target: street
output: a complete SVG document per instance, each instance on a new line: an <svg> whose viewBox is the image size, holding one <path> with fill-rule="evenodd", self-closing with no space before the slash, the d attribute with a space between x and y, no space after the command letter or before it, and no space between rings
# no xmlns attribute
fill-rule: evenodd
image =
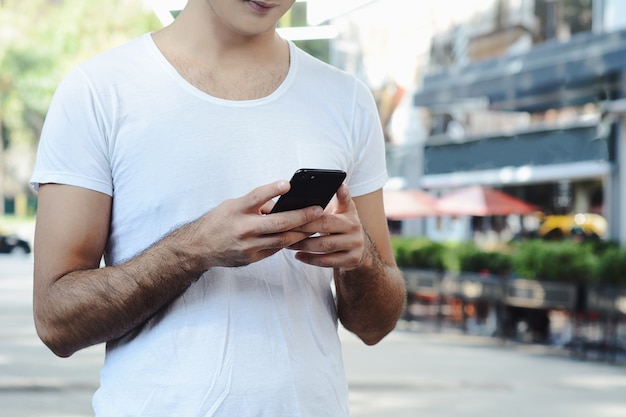
<svg viewBox="0 0 626 417"><path fill-rule="evenodd" d="M367 347L344 330L340 330L344 345L344 355L350 388L353 417L454 417L500 416L515 417L621 417L626 416L626 367L598 362L584 362L575 360L558 350L543 346L503 344L492 338L467 336L452 332L434 333L421 327L401 322L395 331L377 346ZM36 336L32 318L32 257L0 255L0 417L81 417L93 415L90 404L92 392L98 387L98 372L103 356L103 346L97 346L77 353L69 359L58 359L45 348Z"/></svg>

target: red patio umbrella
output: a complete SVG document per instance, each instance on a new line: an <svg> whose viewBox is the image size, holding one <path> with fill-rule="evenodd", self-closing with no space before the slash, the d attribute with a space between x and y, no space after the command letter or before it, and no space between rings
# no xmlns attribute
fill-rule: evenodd
<svg viewBox="0 0 626 417"><path fill-rule="evenodd" d="M479 217L516 214L529 214L538 210L538 207L511 196L503 192L487 187L479 185L474 185L454 191L437 199L436 204L438 211L442 214L461 216L481 216Z"/></svg>
<svg viewBox="0 0 626 417"><path fill-rule="evenodd" d="M387 218L393 220L404 220L408 219L432 216L437 214L435 198L423 191L414 189L412 190L383 190L384 205Z"/></svg>

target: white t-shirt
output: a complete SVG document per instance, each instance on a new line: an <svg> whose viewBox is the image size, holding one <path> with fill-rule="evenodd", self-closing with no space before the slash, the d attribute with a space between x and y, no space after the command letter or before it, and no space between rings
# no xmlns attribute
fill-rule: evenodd
<svg viewBox="0 0 626 417"><path fill-rule="evenodd" d="M116 265L132 257L181 224L194 220L226 199L238 197L261 185L280 179L289 179L297 168L345 169L352 196L359 196L381 188L386 180L383 138L376 107L368 89L356 79L309 56L290 43L291 61L289 73L277 91L259 100L231 101L208 96L184 80L158 50L149 33L142 37L88 61L71 72L59 86L46 119L32 181L35 188L42 183L55 182L87 188L113 196L110 236L105 255L107 264ZM97 416L189 416L242 417L250 416L313 417L349 415L347 390L337 329L337 316L331 289L332 270L309 266L295 260L291 252L284 250L265 260L242 268L212 268L158 316L118 341L109 342L99 390L93 399Z"/></svg>

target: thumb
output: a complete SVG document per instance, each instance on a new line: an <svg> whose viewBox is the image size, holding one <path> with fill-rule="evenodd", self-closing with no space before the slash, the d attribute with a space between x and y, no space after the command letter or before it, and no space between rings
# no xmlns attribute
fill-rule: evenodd
<svg viewBox="0 0 626 417"><path fill-rule="evenodd" d="M337 200L336 211L340 213L343 212L348 211L350 207L352 201L348 186L344 182L339 188L336 194Z"/></svg>

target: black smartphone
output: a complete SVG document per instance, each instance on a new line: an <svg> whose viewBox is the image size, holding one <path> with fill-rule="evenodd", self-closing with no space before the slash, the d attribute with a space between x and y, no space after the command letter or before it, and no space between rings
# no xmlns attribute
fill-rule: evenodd
<svg viewBox="0 0 626 417"><path fill-rule="evenodd" d="M274 213L303 208L316 205L325 208L328 204L346 177L346 172L339 170L315 169L300 169L295 172L290 181L291 186L290 190L279 198L271 212Z"/></svg>

